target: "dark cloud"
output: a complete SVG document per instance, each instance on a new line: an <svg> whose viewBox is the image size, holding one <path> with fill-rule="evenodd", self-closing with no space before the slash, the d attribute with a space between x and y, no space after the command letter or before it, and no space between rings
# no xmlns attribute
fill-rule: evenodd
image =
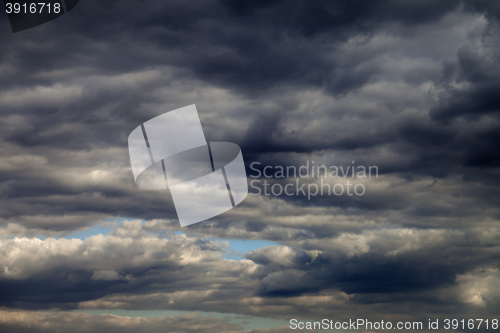
<svg viewBox="0 0 500 333"><path fill-rule="evenodd" d="M499 157L499 7L496 1L359 1L349 2L261 1L141 2L84 0L68 14L32 29L12 34L6 16L0 19L0 174L0 305L7 307L0 314L2 331L36 331L48 320L52 331L66 330L69 322L82 331L117 330L144 331L159 331L167 325L179 331L238 332L244 329L226 320L200 317L133 318L54 312L13 311L9 308L106 310L117 309L212 311L277 318L334 316L341 318L400 318L403 312L416 319L451 314L477 314L480 319L498 313L498 282ZM355 180L367 186L364 196L250 196L238 207L206 222L180 229L169 191L139 191L134 183L127 150L127 135L140 124L164 112L195 103L208 141L231 141L240 144L249 175L252 161L264 166L303 166L307 161L326 166L378 166L378 177ZM214 239L268 239L280 244L245 253L240 261L222 259L233 251ZM120 218L135 218L136 222L123 222L108 235L98 235L82 240L57 238ZM270 178L269 184L293 184L295 179ZM345 183L346 177L327 181ZM319 184L319 178L302 181ZM30 328L23 321L32 317Z"/></svg>
<svg viewBox="0 0 500 333"><path fill-rule="evenodd" d="M4 269L0 276L2 295L1 306L28 309L73 309L88 310L99 309L217 311L276 318L300 317L321 318L338 307L336 318L348 317L356 306L363 315L376 317L384 313L373 299L378 299L387 304L398 303L404 306L418 302L423 307L411 316L448 315L450 311L475 311L479 309L486 315L495 313L500 295L497 290L499 228L472 228L462 231L439 229L422 230L406 228L365 231L361 233L345 232L329 238L310 238L304 241L296 238L282 242L288 244L260 248L244 255L247 259L239 261L223 259L221 255L230 249L222 242L169 233L166 237L154 232L155 222L125 221L109 235L95 235L84 240L74 239L58 239L16 238L2 241L2 265ZM321 306L307 306L320 301Z"/></svg>
<svg viewBox="0 0 500 333"><path fill-rule="evenodd" d="M3 332L20 332L25 333L46 330L54 331L93 332L159 332L164 331L166 326L173 331L186 333L193 332L211 333L216 332L228 333L235 332L242 332L243 328L241 325L232 323L226 319L219 319L201 316L195 313L178 316L169 316L158 318L151 317L143 318L102 314L104 315L93 315L85 313L59 312L60 313L40 312L16 311L9 311L3 310L0 315L0 326Z"/></svg>

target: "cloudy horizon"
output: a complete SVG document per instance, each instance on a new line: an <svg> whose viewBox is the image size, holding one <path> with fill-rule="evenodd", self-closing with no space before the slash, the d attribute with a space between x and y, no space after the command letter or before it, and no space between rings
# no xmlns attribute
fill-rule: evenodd
<svg viewBox="0 0 500 333"><path fill-rule="evenodd" d="M111 1L83 0L70 12L43 25L13 34L6 14L0 17L0 332L261 332L290 332L289 319L320 320L427 321L431 319L499 319L500 307L500 116L500 5L494 1L212 1ZM250 183L253 161L263 166L303 166L308 160L324 166L377 166L378 177L355 180L367 188L362 196L325 196L249 195L238 207L206 221L181 229L170 192L141 191L134 182L126 140L133 129L153 117L195 103L207 142L228 141L240 145ZM282 184L296 180L273 178L267 181Z"/></svg>

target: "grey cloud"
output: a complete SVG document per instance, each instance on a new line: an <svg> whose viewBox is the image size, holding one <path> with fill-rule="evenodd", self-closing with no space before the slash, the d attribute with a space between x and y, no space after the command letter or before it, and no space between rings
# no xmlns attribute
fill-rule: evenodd
<svg viewBox="0 0 500 333"><path fill-rule="evenodd" d="M1 240L3 270L0 281L3 305L22 308L99 309L162 309L196 311L218 311L279 318L292 315L307 315L315 317L327 314L328 308L301 308L290 312L289 305L322 297L329 303L346 306L345 315L357 304L375 315L380 310L371 305L374 297L382 298L384 302L402 302L409 293L423 308L432 304L434 313L446 313L450 300L457 309L468 307L472 310L487 304L489 313L495 309L498 294L494 292L475 297L475 288L491 289L495 286L487 282L498 275L498 228L476 228L460 231L441 229L422 230L405 228L367 231L360 233L347 232L323 239L313 238L303 241L296 239L285 241L279 246L264 247L246 254L247 260L238 261L222 259L222 254L229 250L221 243L188 236L168 234L166 238L151 232L153 224L137 221L124 221L112 234L92 236L83 241L76 239L57 239L18 238ZM440 253L447 258L445 262L438 256L433 253Z"/></svg>
<svg viewBox="0 0 500 333"><path fill-rule="evenodd" d="M20 332L24 333L45 331L46 332L72 331L75 332L152 332L164 332L166 327L171 331L187 333L192 332L213 333L211 332L231 333L243 331L241 325L232 323L225 319L219 319L198 315L194 313L178 316L161 317L159 318L149 317L145 318L120 316L107 314L99 315L93 315L85 313L59 312L53 313L45 312L12 311L6 310L1 310L0 315L0 326L3 332Z"/></svg>
<svg viewBox="0 0 500 333"><path fill-rule="evenodd" d="M3 265L0 303L11 307L46 309L168 308L228 312L283 318L293 313L311 317L335 314L340 319L356 314L395 317L418 308L422 315L452 313L489 315L499 311L495 280L498 276L498 94L498 4L494 1L370 1L350 3L282 1L250 1L156 2L84 1L61 18L19 34L12 34L5 20L0 20L0 229ZM126 144L128 134L139 124L165 112L196 102L208 141L228 141L240 144L247 167L255 160L267 165L303 165L307 159L328 165L378 165L380 178L364 180L368 192L362 197L248 197L240 206L216 218L184 229L186 237L172 235L180 229L169 192L139 191L133 181ZM281 244L247 253L244 261L229 261L221 258L228 249L203 238L268 239ZM32 237L64 236L110 218L146 219L146 223L124 223L109 235L79 240L38 240ZM153 330L172 319L145 319L143 325ZM210 320L219 331L241 330L223 321ZM37 318L54 322L54 330L64 328L57 315ZM21 323L7 322L6 330L30 330ZM118 318L90 317L92 322L110 321L110 331ZM76 324L87 317L71 317Z"/></svg>

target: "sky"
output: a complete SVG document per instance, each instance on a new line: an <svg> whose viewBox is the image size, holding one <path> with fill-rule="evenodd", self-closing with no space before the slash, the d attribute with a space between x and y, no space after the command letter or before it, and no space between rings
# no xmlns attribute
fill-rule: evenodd
<svg viewBox="0 0 500 333"><path fill-rule="evenodd" d="M152 332L253 333L288 332L291 318L307 321L365 319L375 321L418 321L479 318L492 320L500 314L500 3L496 1L284 1L197 1L81 0L76 7L56 20L13 34L6 14L0 13L0 332ZM378 177L354 179L367 190L362 196L250 195L234 209L203 222L180 228L170 191L141 191L134 182L127 145L128 134L142 123L159 115L195 103L207 141L227 141L240 145L250 183L256 173L249 166L304 166L307 162L327 166L377 166ZM280 185L295 184L296 179L266 178L262 175L258 180ZM319 185L320 178L300 180ZM345 183L345 177L325 181Z"/></svg>

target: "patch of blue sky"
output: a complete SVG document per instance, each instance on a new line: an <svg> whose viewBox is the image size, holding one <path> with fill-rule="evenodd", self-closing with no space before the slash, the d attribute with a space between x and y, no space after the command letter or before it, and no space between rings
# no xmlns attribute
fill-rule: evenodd
<svg viewBox="0 0 500 333"><path fill-rule="evenodd" d="M69 239L75 239L73 238L84 240L92 236L100 234L106 235L110 233L113 227L109 226L102 226L98 224L90 227L86 229L77 231L69 234L64 237L64 238Z"/></svg>
<svg viewBox="0 0 500 333"><path fill-rule="evenodd" d="M224 259L238 260L242 260L245 253L264 247L278 245L278 243L267 240L235 239L223 239L217 238L215 239L206 239L209 240L213 240L221 242L227 242L229 246L223 256ZM128 221L135 220L132 218L116 218L112 219L107 219L103 221L95 223L95 224L85 229L73 232L65 236L66 239L72 239L74 238L84 240L92 236L100 234L105 235L110 234L112 230L120 225L124 221ZM174 235L182 235L186 232L180 231L174 231Z"/></svg>
<svg viewBox="0 0 500 333"><path fill-rule="evenodd" d="M264 247L278 245L278 243L272 241L266 240L259 240L237 239L224 240L229 243L230 248L234 250L237 253L225 253L223 257L226 259L238 260L242 260L244 254L257 249Z"/></svg>
<svg viewBox="0 0 500 333"><path fill-rule="evenodd" d="M109 234L112 230L120 225L123 221L136 220L131 218L108 218L101 222L98 222L91 226L86 229L76 231L65 236L64 238L68 239L72 239L74 238L84 240L92 236L100 234L105 235Z"/></svg>
<svg viewBox="0 0 500 333"><path fill-rule="evenodd" d="M279 245L278 243L272 241L256 239L257 240L247 239L231 239L209 238L206 240L223 242L227 242L229 246L228 252L224 253L223 256L224 259L238 260L242 260L245 253L264 247L270 246ZM174 234L177 235L182 235L186 233L180 231L175 231Z"/></svg>

